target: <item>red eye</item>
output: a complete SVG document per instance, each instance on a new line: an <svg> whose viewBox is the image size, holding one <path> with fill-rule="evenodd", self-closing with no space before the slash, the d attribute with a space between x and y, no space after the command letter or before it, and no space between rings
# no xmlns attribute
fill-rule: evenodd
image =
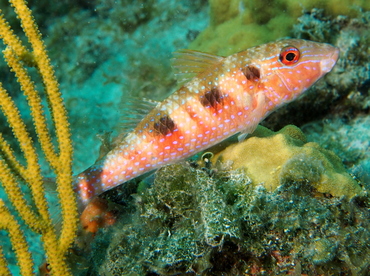
<svg viewBox="0 0 370 276"><path fill-rule="evenodd" d="M292 46L287 46L283 48L280 53L279 59L283 64L288 66L291 65L295 64L299 59L300 57L300 53L298 49L296 47Z"/></svg>

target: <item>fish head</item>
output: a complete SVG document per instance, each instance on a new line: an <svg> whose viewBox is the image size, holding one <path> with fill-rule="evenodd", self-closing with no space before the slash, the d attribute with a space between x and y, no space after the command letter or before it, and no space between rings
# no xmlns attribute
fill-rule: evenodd
<svg viewBox="0 0 370 276"><path fill-rule="evenodd" d="M331 71L339 57L339 49L329 44L321 43L298 39L288 39L266 44L264 49L267 54L261 63L260 67L261 73L261 84L264 91L268 91L267 96L278 105L292 101L313 85L317 81L327 73Z"/></svg>

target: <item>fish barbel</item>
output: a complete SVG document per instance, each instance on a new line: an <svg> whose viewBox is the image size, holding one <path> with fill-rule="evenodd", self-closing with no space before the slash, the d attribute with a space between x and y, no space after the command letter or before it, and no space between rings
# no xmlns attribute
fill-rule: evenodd
<svg viewBox="0 0 370 276"><path fill-rule="evenodd" d="M103 192L154 169L184 159L213 145L237 133L241 133L242 137L254 131L260 121L277 108L295 99L333 68L339 56L339 50L331 45L298 39L286 39L251 48L227 57L222 57L190 50L184 50L176 53L174 66L180 76L184 76L189 81L148 113L132 132L127 135L103 158L75 178L75 190L78 194L79 208L80 212L95 197Z"/></svg>

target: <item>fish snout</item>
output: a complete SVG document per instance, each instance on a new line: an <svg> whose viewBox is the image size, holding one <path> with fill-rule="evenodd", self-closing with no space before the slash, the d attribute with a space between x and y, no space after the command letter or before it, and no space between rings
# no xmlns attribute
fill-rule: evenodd
<svg viewBox="0 0 370 276"><path fill-rule="evenodd" d="M330 48L328 51L327 57L322 59L320 63L321 72L323 73L327 73L330 72L336 63L339 57L339 53L340 53L339 49L336 47L330 46Z"/></svg>

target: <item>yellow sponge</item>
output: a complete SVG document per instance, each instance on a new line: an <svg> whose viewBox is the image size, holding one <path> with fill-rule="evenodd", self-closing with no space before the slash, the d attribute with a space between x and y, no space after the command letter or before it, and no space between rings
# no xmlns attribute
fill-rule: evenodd
<svg viewBox="0 0 370 276"><path fill-rule="evenodd" d="M334 196L344 196L351 198L360 193L362 189L357 183L346 171L340 159L332 151L324 149L317 144L312 142L306 143L306 138L299 128L290 125L285 127L276 133L261 126L258 127L253 136L240 143L233 144L215 154L211 160L212 164L229 162L233 169L243 168L252 181L252 185L263 185L267 190L272 191L283 184L297 182L313 186L319 193L328 193Z"/></svg>

